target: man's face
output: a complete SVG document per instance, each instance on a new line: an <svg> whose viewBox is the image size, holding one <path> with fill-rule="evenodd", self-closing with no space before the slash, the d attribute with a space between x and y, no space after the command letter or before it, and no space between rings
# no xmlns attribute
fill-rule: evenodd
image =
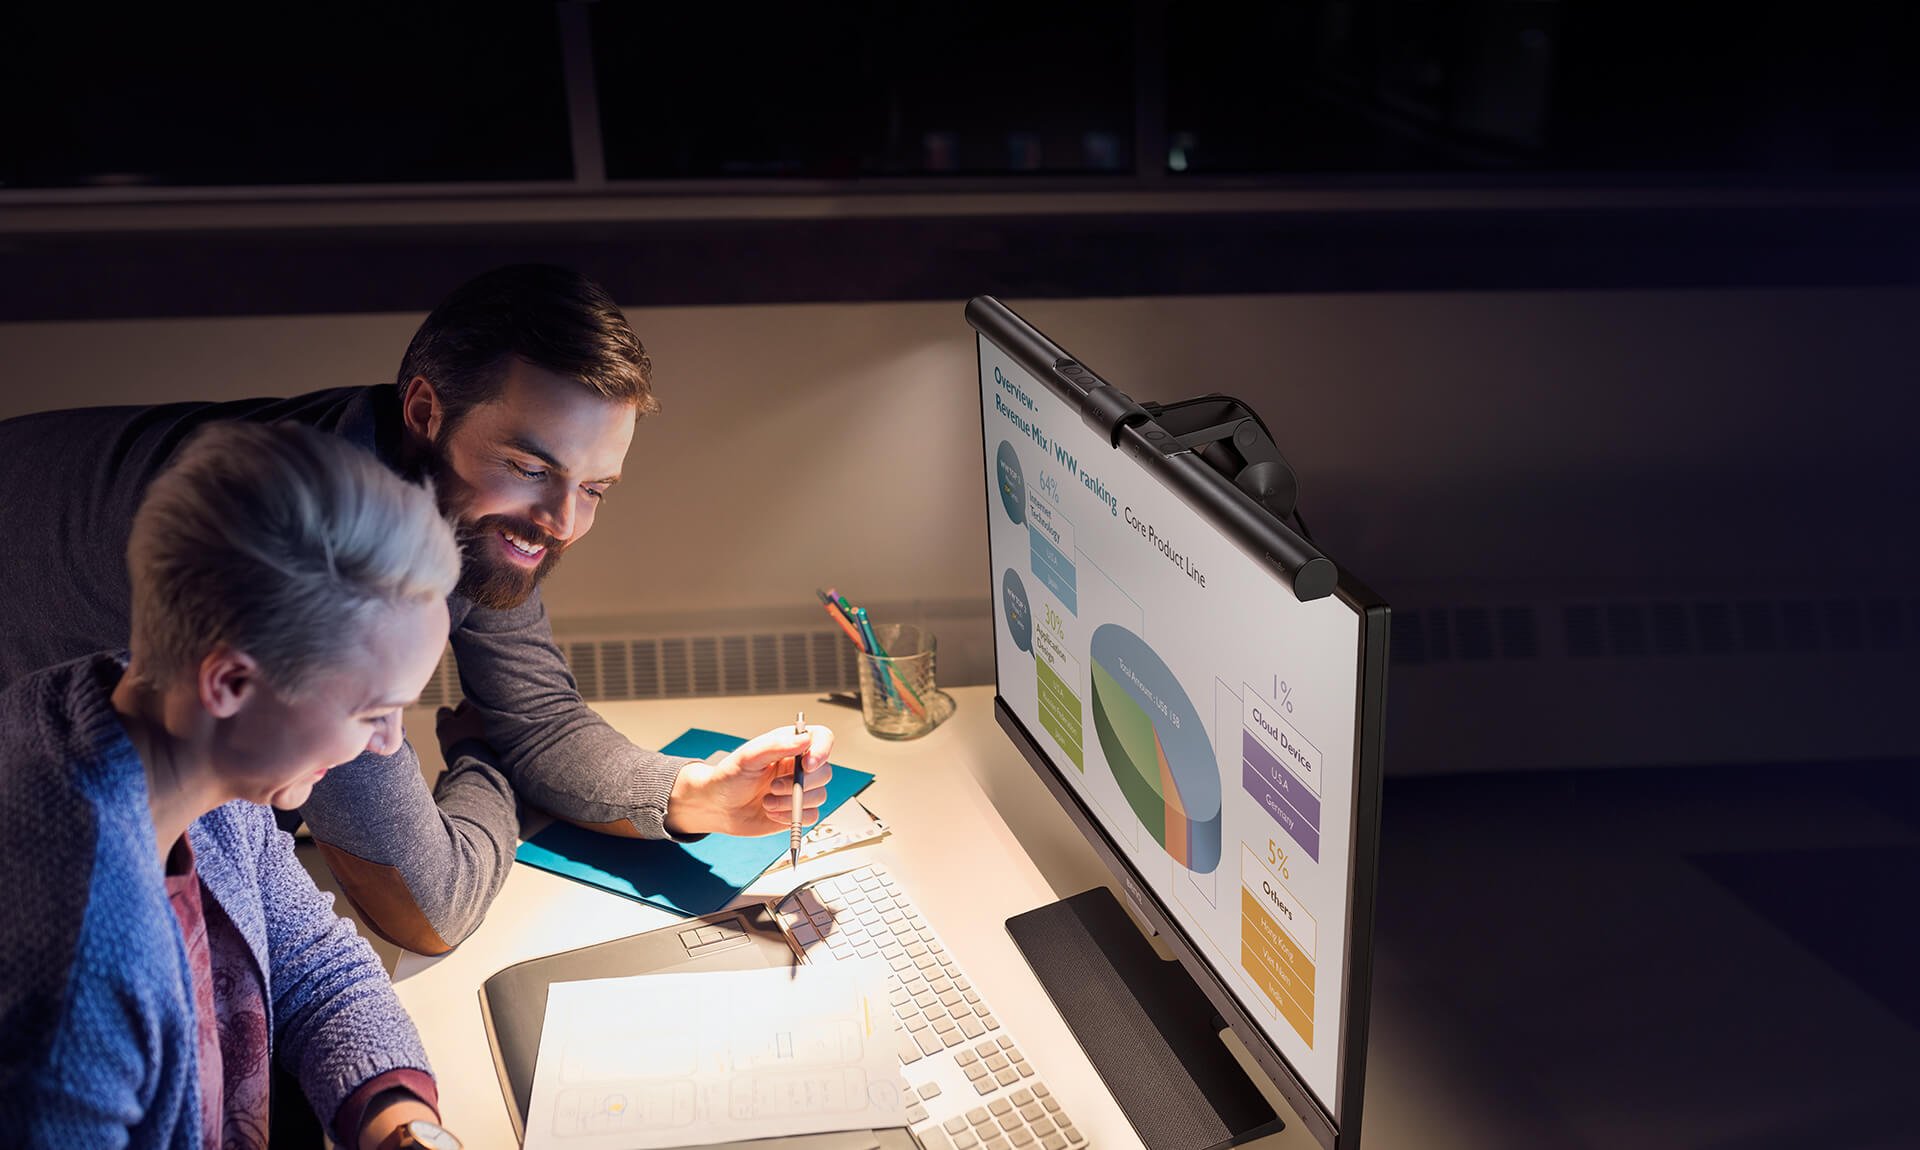
<svg viewBox="0 0 1920 1150"><path fill-rule="evenodd" d="M458 591L485 607L504 609L521 605L557 563L562 552L590 530L600 502L618 479L637 419L635 405L601 397L578 382L513 359L498 397L469 411L457 424L436 436L429 461L442 509L454 520L464 561Z"/></svg>
<svg viewBox="0 0 1920 1150"><path fill-rule="evenodd" d="M343 647L340 661L317 676L296 698L284 698L261 678L225 726L217 759L219 772L231 795L286 810L299 809L325 772L369 750L382 755L395 753L403 741L402 709L416 700L438 665L446 640L448 617L444 600L387 607L362 625L362 634Z"/></svg>

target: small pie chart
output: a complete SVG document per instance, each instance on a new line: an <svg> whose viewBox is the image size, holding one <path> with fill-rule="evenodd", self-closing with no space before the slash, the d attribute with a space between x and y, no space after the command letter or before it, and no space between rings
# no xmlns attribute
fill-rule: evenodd
<svg viewBox="0 0 1920 1150"><path fill-rule="evenodd" d="M1146 642L1122 626L1106 623L1093 632L1091 647L1093 723L1107 762L1131 809L1170 857L1194 873L1212 873L1221 859L1221 785L1215 754L1199 716L1177 678Z"/></svg>

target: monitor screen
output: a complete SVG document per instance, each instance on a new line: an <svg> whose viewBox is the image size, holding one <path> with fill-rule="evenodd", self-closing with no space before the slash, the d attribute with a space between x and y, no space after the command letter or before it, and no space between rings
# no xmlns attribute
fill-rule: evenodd
<svg viewBox="0 0 1920 1150"><path fill-rule="evenodd" d="M1013 735L1055 775L1104 857L1168 919L1192 974L1224 1011L1262 1062L1310 1094L1322 1140L1357 1116L1359 1051L1363 1049L1378 785L1378 725L1386 608L1343 573L1335 594L1303 602L1254 540L1234 537L1151 465L1157 459L1120 450L1083 419L1085 383L1098 380L1032 329L1014 339L976 321L995 624L996 686Z"/></svg>

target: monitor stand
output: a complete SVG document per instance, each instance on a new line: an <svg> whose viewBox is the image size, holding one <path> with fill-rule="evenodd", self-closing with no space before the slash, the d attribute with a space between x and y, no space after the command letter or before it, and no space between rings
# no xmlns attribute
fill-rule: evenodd
<svg viewBox="0 0 1920 1150"><path fill-rule="evenodd" d="M1227 1025L1178 963L1161 959L1107 887L1096 888L1006 920L1011 936L1148 1150L1209 1150L1232 1146L1279 1131L1285 1125L1220 1039Z"/></svg>

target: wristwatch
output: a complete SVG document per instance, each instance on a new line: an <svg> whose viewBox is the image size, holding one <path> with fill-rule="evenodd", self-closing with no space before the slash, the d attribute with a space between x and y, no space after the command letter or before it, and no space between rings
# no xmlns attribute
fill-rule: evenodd
<svg viewBox="0 0 1920 1150"><path fill-rule="evenodd" d="M462 1144L458 1138L435 1122L427 1119L414 1119L394 1129L380 1144L377 1150L462 1150Z"/></svg>

